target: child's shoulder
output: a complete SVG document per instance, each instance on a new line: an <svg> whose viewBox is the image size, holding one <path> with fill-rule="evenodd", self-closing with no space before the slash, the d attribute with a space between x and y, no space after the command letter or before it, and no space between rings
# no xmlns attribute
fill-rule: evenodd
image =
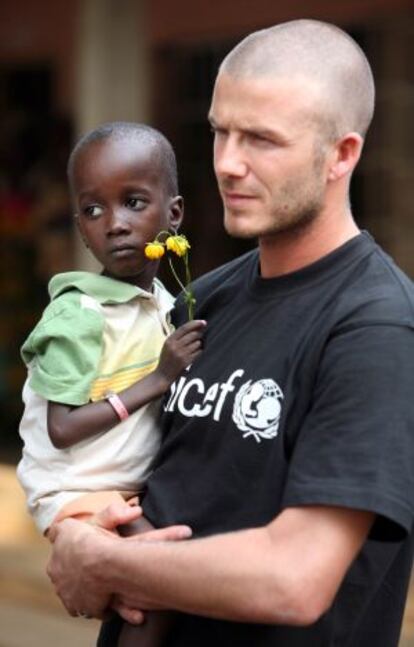
<svg viewBox="0 0 414 647"><path fill-rule="evenodd" d="M21 353L25 363L29 363L32 357L40 352L44 353L48 345L57 343L72 347L76 345L81 346L86 343L93 342L99 344L102 337L104 325L104 319L97 301L80 290L70 281L59 277L63 275L56 275L51 281L49 285L51 300L43 312L40 319L29 334L21 349Z"/></svg>
<svg viewBox="0 0 414 647"><path fill-rule="evenodd" d="M97 320L102 318L98 302L81 288L85 280L84 275L92 273L82 272L68 272L55 275L49 282L48 290L51 299L31 332L30 337L47 332L51 334L56 329L57 334L62 327L71 329L73 334L77 334L83 325L97 325Z"/></svg>
<svg viewBox="0 0 414 647"><path fill-rule="evenodd" d="M95 300L96 304L107 305L114 305L126 303L131 300L136 298L142 291L136 286L127 282L108 276L91 272L81 271L73 271L55 275L51 280L49 284L49 292L52 302L67 293L80 293Z"/></svg>
<svg viewBox="0 0 414 647"><path fill-rule="evenodd" d="M103 277L95 273L83 271L69 271L71 272L60 273L53 276L49 282L48 287L48 291L52 302L58 298L65 294L93 294Z"/></svg>

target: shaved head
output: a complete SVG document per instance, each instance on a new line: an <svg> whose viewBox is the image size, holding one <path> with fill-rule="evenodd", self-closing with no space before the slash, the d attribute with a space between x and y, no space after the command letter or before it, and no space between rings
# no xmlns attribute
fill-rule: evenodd
<svg viewBox="0 0 414 647"><path fill-rule="evenodd" d="M356 132L364 137L371 121L374 109L375 91L371 68L362 50L350 36L336 26L313 20L304 19L285 23L253 33L240 42L226 57L220 67L219 74L225 74L235 78L301 78L314 84L320 99L314 116L321 124L324 134L330 139L336 139L350 132Z"/></svg>
<svg viewBox="0 0 414 647"><path fill-rule="evenodd" d="M67 169L70 188L72 192L74 169L75 164L80 153L93 143L109 139L121 141L136 141L151 150L159 164L161 170L164 175L165 187L168 193L173 196L177 195L178 191L177 166L175 154L170 143L162 133L146 124L130 122L110 122L101 125L85 134L76 144L70 155Z"/></svg>

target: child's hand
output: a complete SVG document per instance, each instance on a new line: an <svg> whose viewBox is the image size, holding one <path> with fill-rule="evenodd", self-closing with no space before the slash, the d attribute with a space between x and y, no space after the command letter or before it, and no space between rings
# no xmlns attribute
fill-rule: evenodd
<svg viewBox="0 0 414 647"><path fill-rule="evenodd" d="M183 325L168 337L163 347L158 365L156 371L170 384L179 376L181 372L195 360L200 354L202 350L202 339L206 325L206 321L202 320L192 320Z"/></svg>

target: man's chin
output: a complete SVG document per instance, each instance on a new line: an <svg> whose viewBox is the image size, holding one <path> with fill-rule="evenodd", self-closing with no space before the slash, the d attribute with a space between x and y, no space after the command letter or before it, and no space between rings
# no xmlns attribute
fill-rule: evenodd
<svg viewBox="0 0 414 647"><path fill-rule="evenodd" d="M230 214L225 213L224 218L224 227L227 233L232 237L243 239L252 239L257 238L257 231L253 230L251 226L242 215L238 215ZM254 217L253 215L249 220Z"/></svg>

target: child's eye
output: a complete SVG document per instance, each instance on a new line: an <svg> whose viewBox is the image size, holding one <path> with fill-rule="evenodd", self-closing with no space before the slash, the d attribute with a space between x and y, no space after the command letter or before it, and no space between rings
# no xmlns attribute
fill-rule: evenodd
<svg viewBox="0 0 414 647"><path fill-rule="evenodd" d="M100 216L103 212L103 208L101 206L97 205L89 205L83 209L84 214L88 217L92 218L96 218Z"/></svg>
<svg viewBox="0 0 414 647"><path fill-rule="evenodd" d="M125 203L127 207L137 211L145 208L147 204L143 199L136 197L131 197L126 199Z"/></svg>

